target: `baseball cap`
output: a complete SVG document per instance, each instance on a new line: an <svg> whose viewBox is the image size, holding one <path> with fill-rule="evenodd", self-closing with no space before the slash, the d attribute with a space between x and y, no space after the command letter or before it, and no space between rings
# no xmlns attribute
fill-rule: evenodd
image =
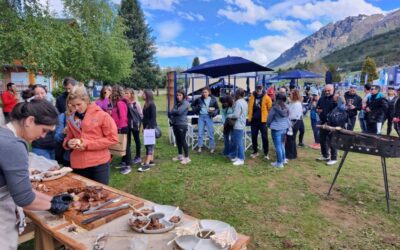
<svg viewBox="0 0 400 250"><path fill-rule="evenodd" d="M349 88L356 89L357 87L357 85L353 84L349 86L351 87Z"/></svg>
<svg viewBox="0 0 400 250"><path fill-rule="evenodd" d="M390 85L386 88L389 89L395 90L394 89L396 88L392 85Z"/></svg>

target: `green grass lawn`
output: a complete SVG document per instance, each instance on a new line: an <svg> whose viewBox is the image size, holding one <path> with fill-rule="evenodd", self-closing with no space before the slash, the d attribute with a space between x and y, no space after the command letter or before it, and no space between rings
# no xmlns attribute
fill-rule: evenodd
<svg viewBox="0 0 400 250"><path fill-rule="evenodd" d="M234 226L238 232L251 236L252 240L249 249L395 249L400 249L400 174L399 165L396 159L387 160L391 195L391 214L386 213L385 197L380 159L376 157L352 153L349 154L331 196L327 199L326 194L336 169L315 161L320 152L307 148L298 149L298 159L292 161L282 170L271 168L270 162L261 158L253 160L247 157L245 166L238 167L218 153L222 150L222 141L217 142L217 153L212 155L207 152L200 154L190 150L191 163L185 166L172 162L171 158L177 155L177 149L168 142L167 134L166 97L161 95L157 100L158 115L157 120L163 131L163 136L157 142L155 153L156 166L146 173L139 173L135 171L124 177L113 167L110 185L114 187L160 204L169 204L181 207L186 213L201 219L214 219L224 221ZM307 145L312 143L312 132L307 116L305 141ZM275 159L274 148L270 139L270 156ZM119 159L114 159L113 164L119 163ZM252 152L246 151L247 156Z"/></svg>

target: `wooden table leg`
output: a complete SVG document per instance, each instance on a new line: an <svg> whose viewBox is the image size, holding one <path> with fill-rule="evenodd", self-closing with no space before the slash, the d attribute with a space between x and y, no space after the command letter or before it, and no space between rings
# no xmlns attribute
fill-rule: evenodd
<svg viewBox="0 0 400 250"><path fill-rule="evenodd" d="M54 250L55 248L54 241L53 237L39 227L36 227L35 232L35 250Z"/></svg>

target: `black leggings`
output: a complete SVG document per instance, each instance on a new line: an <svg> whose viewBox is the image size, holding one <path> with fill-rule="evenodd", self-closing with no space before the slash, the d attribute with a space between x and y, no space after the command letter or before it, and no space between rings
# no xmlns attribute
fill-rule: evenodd
<svg viewBox="0 0 400 250"><path fill-rule="evenodd" d="M291 135L287 135L286 137L285 150L286 158L289 159L296 159L297 157L297 149L296 140L297 134L299 130L301 122L300 124L300 121L302 120L292 120L292 128L293 134Z"/></svg>
<svg viewBox="0 0 400 250"><path fill-rule="evenodd" d="M107 163L98 165L93 167L89 167L82 169L73 169L73 172L77 174L87 178L103 184L108 185L109 181L110 171L110 165L108 161Z"/></svg>
<svg viewBox="0 0 400 250"><path fill-rule="evenodd" d="M303 119L297 121L300 123L299 126L299 144L303 144L304 142L305 127Z"/></svg>
<svg viewBox="0 0 400 250"><path fill-rule="evenodd" d="M187 125L174 125L173 127L173 131L175 136L178 149L178 154L181 155L182 155L182 147L184 152L184 157L188 157L188 146L186 141Z"/></svg>
<svg viewBox="0 0 400 250"><path fill-rule="evenodd" d="M132 134L134 139L136 149L135 158L140 158L141 154L141 146L140 135L139 131L137 131L132 129L131 128L127 134L127 142L126 155L122 157L122 162L124 162L128 165L132 164L131 163L132 158L131 153L131 146Z"/></svg>

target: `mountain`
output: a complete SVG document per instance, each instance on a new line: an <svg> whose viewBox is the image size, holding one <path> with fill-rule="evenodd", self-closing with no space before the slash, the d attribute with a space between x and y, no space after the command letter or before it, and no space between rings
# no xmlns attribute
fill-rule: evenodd
<svg viewBox="0 0 400 250"><path fill-rule="evenodd" d="M361 15L344 19L335 23L330 23L311 35L298 42L292 47L284 52L276 59L269 64L268 67L277 68L285 68L293 66L299 62L309 61L313 62L337 50L373 37L377 35L382 34L400 27L400 10L397 10L386 15L380 14L370 15L372 16Z"/></svg>
<svg viewBox="0 0 400 250"><path fill-rule="evenodd" d="M322 61L326 64L338 65L345 70L356 71L361 69L365 57L368 56L374 59L378 67L386 65L395 65L400 63L400 28L382 34L374 36L363 41L336 51L322 58Z"/></svg>

